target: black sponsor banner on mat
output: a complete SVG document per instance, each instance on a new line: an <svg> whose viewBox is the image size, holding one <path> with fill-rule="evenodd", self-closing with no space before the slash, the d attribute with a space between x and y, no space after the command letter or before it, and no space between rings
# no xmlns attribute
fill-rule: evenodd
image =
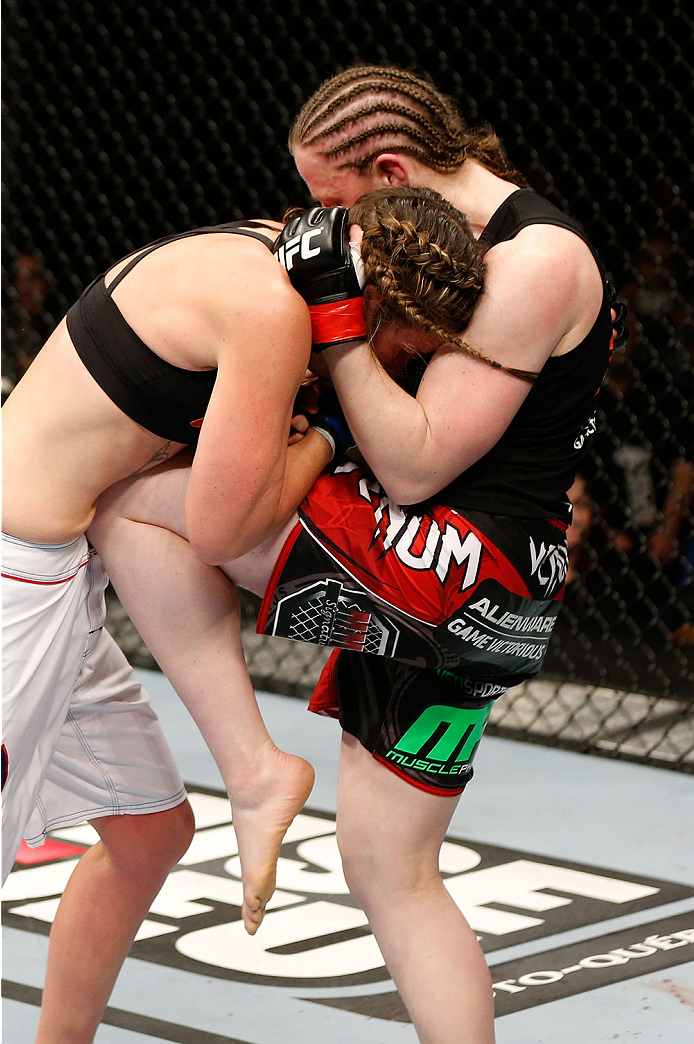
<svg viewBox="0 0 694 1044"><path fill-rule="evenodd" d="M694 959L694 910L662 921L637 925L631 928L496 965L491 968L494 985L496 1015L503 1015L642 975L656 972Z"/></svg>
<svg viewBox="0 0 694 1044"><path fill-rule="evenodd" d="M615 983L644 974L652 974L694 959L694 911L678 916L586 940L569 946L552 949L524 958L519 958L491 967L495 998L495 1017L499 1017ZM354 1012L376 1018L406 1022L410 1019L396 991L342 997L314 999L315 1003Z"/></svg>

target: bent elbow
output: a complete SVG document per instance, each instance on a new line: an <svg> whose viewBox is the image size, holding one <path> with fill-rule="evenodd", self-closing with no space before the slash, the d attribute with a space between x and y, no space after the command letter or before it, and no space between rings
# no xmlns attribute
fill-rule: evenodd
<svg viewBox="0 0 694 1044"><path fill-rule="evenodd" d="M219 545L214 545L207 542L195 542L191 541L191 549L198 559L205 564L211 566L219 566L225 561L230 560L234 555L225 553Z"/></svg>
<svg viewBox="0 0 694 1044"><path fill-rule="evenodd" d="M391 501L400 506L405 507L418 504L435 495L443 486L434 484L411 481L394 482L382 483L384 489Z"/></svg>
<svg viewBox="0 0 694 1044"><path fill-rule="evenodd" d="M241 533L233 535L228 533L215 535L208 533L198 535L190 534L189 540L193 553L205 564L211 566L219 566L240 557L252 548L257 541Z"/></svg>
<svg viewBox="0 0 694 1044"><path fill-rule="evenodd" d="M211 566L221 566L224 562L232 560L235 556L232 554L225 555L219 550L206 547L200 547L192 545L193 549L198 559L205 564Z"/></svg>
<svg viewBox="0 0 694 1044"><path fill-rule="evenodd" d="M215 510L215 506L208 501L201 505L193 503L186 505L185 520L187 538L193 552L203 563L212 566L219 566L240 557L253 548L264 536L262 522L254 515L253 505L246 503L243 509L234 504L225 504Z"/></svg>

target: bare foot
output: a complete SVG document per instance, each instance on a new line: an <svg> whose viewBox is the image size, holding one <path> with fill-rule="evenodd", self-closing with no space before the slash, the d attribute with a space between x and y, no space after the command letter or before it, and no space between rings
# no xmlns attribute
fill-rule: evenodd
<svg viewBox="0 0 694 1044"><path fill-rule="evenodd" d="M315 774L312 766L302 758L282 751L273 747L272 772L265 774L265 782L248 787L243 794L237 793L231 798L233 823L238 843L244 898L242 913L245 929L251 935L255 934L264 916L266 905L275 890L277 861L284 836L294 818L302 809L313 787Z"/></svg>

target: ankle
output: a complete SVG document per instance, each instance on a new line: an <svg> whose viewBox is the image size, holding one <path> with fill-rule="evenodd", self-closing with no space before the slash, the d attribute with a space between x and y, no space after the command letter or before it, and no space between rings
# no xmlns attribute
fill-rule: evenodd
<svg viewBox="0 0 694 1044"><path fill-rule="evenodd" d="M276 746L269 736L266 741L254 749L253 753L237 761L229 772L224 773L225 786L232 804L253 805L263 800L265 796L283 787L287 774L292 772L294 756L288 754Z"/></svg>

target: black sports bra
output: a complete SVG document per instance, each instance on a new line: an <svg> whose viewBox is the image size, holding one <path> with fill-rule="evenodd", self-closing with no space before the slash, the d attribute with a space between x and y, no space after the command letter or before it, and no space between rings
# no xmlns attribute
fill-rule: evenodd
<svg viewBox="0 0 694 1044"><path fill-rule="evenodd" d="M194 370L178 367L161 358L142 341L127 323L111 296L114 289L142 258L161 246L190 236L219 232L245 235L272 246L265 237L251 229L262 228L276 235L275 230L258 221L237 221L173 234L151 243L128 262L107 288L104 272L93 281L67 313L67 327L78 355L92 376L113 402L133 420L149 431L167 440L190 444L196 443L217 375L217 370Z"/></svg>

